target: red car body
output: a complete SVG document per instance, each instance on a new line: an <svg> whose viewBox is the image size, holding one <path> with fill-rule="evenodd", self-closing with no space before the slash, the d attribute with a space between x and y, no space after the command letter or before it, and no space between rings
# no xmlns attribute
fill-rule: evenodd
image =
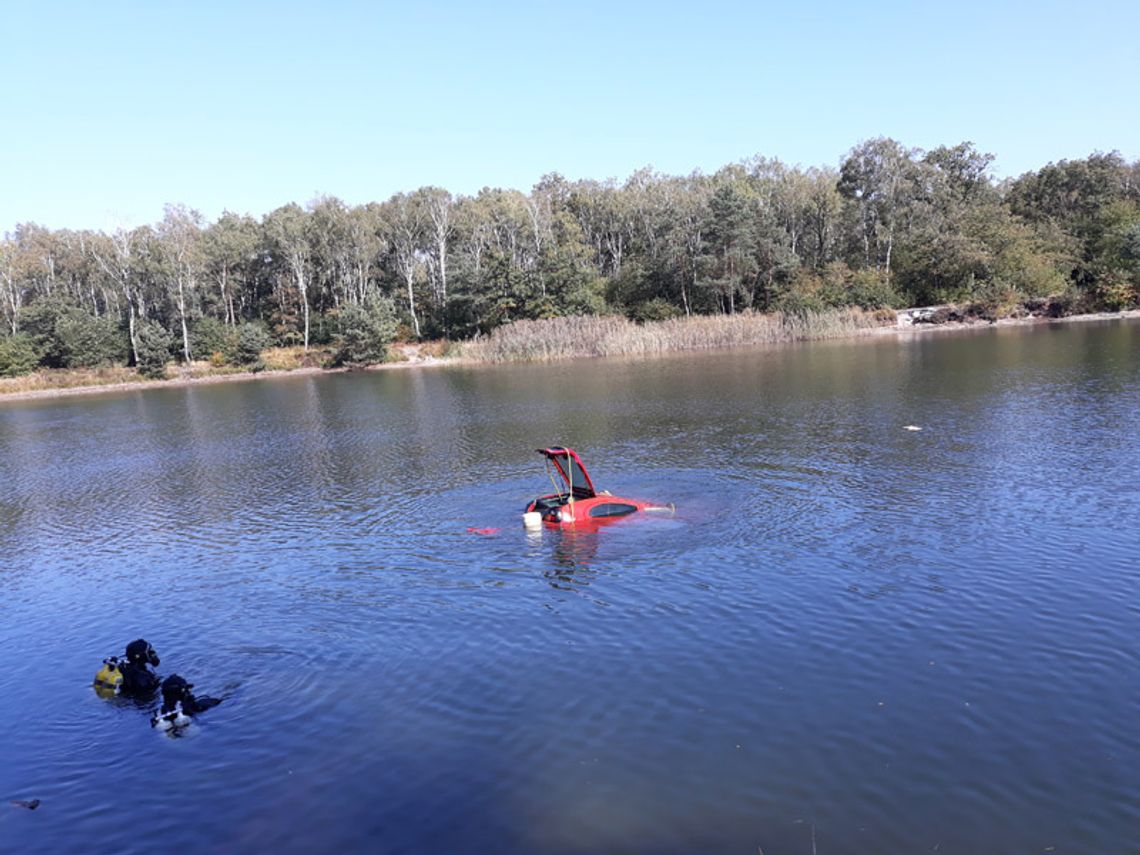
<svg viewBox="0 0 1140 855"><path fill-rule="evenodd" d="M655 506L651 502L614 496L606 492L598 493L578 454L570 448L552 447L537 450L547 461L557 492L536 498L527 505L526 512L539 512L545 524L557 526L600 524Z"/></svg>

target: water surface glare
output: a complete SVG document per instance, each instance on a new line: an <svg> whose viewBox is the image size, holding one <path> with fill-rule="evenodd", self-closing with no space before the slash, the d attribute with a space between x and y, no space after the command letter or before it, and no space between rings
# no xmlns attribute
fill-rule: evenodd
<svg viewBox="0 0 1140 855"><path fill-rule="evenodd" d="M623 361L333 375L0 404L0 637L5 655L0 702L0 850L15 852L748 852L1140 852L1140 597L1140 324L1116 321ZM579 449L600 489L676 503L676 516L624 519L598 531L526 533L519 520L524 502L548 488L536 447L561 442ZM201 691L226 697L176 739L151 731L146 707L98 698L89 685L101 659L141 635ZM39 797L36 812L7 804Z"/></svg>

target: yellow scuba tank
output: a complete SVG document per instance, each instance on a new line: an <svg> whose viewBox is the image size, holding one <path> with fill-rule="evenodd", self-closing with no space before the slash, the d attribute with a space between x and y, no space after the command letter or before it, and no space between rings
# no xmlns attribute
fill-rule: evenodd
<svg viewBox="0 0 1140 855"><path fill-rule="evenodd" d="M95 676L93 685L98 696L106 698L113 697L118 693L123 677L119 669L118 657L111 656L104 660L103 665Z"/></svg>

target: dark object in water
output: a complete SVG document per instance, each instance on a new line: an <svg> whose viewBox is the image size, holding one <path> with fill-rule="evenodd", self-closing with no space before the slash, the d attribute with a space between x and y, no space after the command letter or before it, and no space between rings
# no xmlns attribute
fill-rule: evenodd
<svg viewBox="0 0 1140 855"><path fill-rule="evenodd" d="M41 803L41 799L32 799L28 800L20 799L16 799L9 801L12 806L25 808L29 810L35 810Z"/></svg>
<svg viewBox="0 0 1140 855"><path fill-rule="evenodd" d="M129 662L134 663L146 663L156 667L160 664L160 660L154 648L144 639L139 638L127 645L125 653Z"/></svg>
<svg viewBox="0 0 1140 855"><path fill-rule="evenodd" d="M177 674L172 674L163 681L161 688L163 703L161 709L151 719L152 726L164 730L181 727L191 723L189 716L206 710L219 704L222 700L209 697L196 698L192 692L193 685Z"/></svg>
<svg viewBox="0 0 1140 855"><path fill-rule="evenodd" d="M152 646L144 639L137 639L126 646L126 663L119 661L119 668L122 678L119 684L119 693L123 695L144 698L152 693L158 688L160 681L158 675L151 670L150 666L157 667L160 663L159 657Z"/></svg>

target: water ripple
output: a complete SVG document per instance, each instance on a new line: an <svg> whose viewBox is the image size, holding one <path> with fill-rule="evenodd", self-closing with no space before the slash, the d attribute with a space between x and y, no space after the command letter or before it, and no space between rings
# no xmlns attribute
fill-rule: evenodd
<svg viewBox="0 0 1140 855"><path fill-rule="evenodd" d="M9 405L0 410L0 637L10 655L0 707L9 794L44 799L44 812L0 814L6 843L19 851L76 851L92 843L130 853L171 845L186 851L682 851L910 851L1123 851L1137 822L1137 713L1135 558L1140 517L1140 333L1128 325L877 342L577 365L358 374ZM623 520L595 532L523 531L519 515L526 500L548 488L534 447L561 441L579 448L601 488L677 504L676 515ZM151 703L100 700L89 685L100 659L142 635L161 651L163 674L177 672L224 701L175 739L150 730Z"/></svg>

